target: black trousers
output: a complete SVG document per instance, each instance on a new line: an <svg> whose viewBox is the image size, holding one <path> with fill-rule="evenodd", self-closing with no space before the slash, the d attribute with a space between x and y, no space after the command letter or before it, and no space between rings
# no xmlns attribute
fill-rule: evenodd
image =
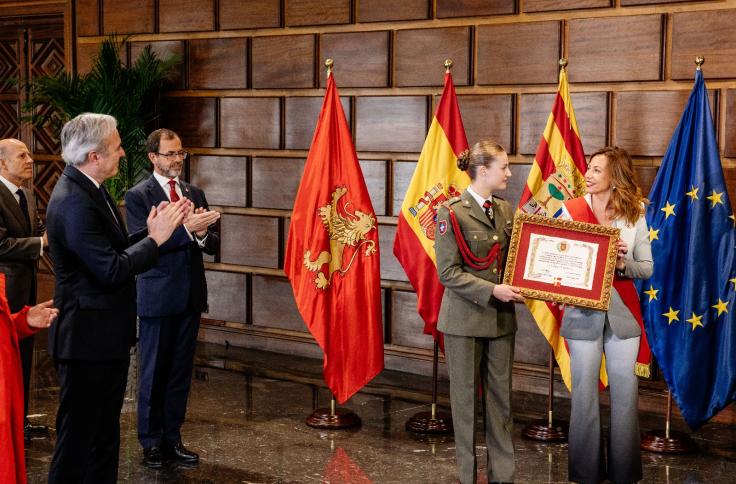
<svg viewBox="0 0 736 484"><path fill-rule="evenodd" d="M55 364L60 385L60 403L56 421L57 441L49 473L49 484L74 484L81 483L96 484L115 483L117 479L120 441L120 415L126 386L129 359L108 361L57 360Z"/></svg>

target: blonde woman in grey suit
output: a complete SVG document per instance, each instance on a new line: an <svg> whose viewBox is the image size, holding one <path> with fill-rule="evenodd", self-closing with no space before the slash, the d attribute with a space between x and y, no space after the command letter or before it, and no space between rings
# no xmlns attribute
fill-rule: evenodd
<svg viewBox="0 0 736 484"><path fill-rule="evenodd" d="M649 279L654 268L644 211L647 201L635 183L631 157L624 150L616 147L606 147L592 154L585 177L588 195L567 201L562 210L562 217L620 228L621 236L617 245L618 255L609 311L599 311L570 306L565 309L560 333L567 341L571 358L572 386L572 404L569 434L569 481L583 483L597 483L607 479L616 484L636 482L642 478L638 416L638 374L647 373L648 352L638 298L632 279ZM610 393L611 419L609 430L607 467L604 459L599 406L599 374L602 354L605 354Z"/></svg>
<svg viewBox="0 0 736 484"><path fill-rule="evenodd" d="M445 349L449 369L451 402L459 477L462 484L476 483L475 431L478 385L482 387L488 482L513 482L515 474L514 451L512 442L511 377L515 333L517 329L514 302L524 301L517 288L503 284L503 262L507 254L514 212L508 202L495 195L496 191L505 189L511 173L507 155L501 146L491 141L481 141L472 146L468 155L458 158L458 167L469 174L471 185L458 197L454 198L439 209L435 247L439 278L445 288L439 315L438 329L444 333Z"/></svg>

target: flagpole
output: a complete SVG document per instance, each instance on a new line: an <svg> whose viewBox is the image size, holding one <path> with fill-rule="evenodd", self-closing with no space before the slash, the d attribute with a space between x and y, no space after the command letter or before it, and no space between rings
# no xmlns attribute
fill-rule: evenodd
<svg viewBox="0 0 736 484"><path fill-rule="evenodd" d="M671 390L667 387L666 398L666 408L665 429L649 431L642 436L641 444L641 448L651 452L667 454L680 454L694 452L697 450L697 446L688 434L680 432L671 431L672 405L672 395ZM698 56L695 58L696 70L700 72L705 61L704 56Z"/></svg>
<svg viewBox="0 0 736 484"><path fill-rule="evenodd" d="M567 431L568 423L565 421L556 421L553 416L554 404L554 365L555 363L554 354L550 345L549 349L548 368L548 402L547 419L542 419L531 422L522 429L522 434L524 438L545 442L563 442L567 440Z"/></svg>
<svg viewBox="0 0 736 484"><path fill-rule="evenodd" d="M544 442L563 442L567 440L567 436L568 421L554 421L554 370L555 360L554 353L550 345L548 348L548 402L547 419L542 419L530 422L522 431L522 435L526 438ZM568 64L567 58L560 58L558 62L561 71L565 71Z"/></svg>
<svg viewBox="0 0 736 484"><path fill-rule="evenodd" d="M333 395L329 407L325 407L317 408L305 419L305 423L309 426L314 428L335 430L344 429L360 426L362 422L359 416L349 409L340 407L337 407L335 398Z"/></svg>
<svg viewBox="0 0 736 484"><path fill-rule="evenodd" d="M432 397L431 410L416 413L405 423L405 429L410 432L422 434L448 434L453 432L452 416L446 412L437 411L438 377L439 349L439 344L436 339L434 343L433 360L432 391Z"/></svg>
<svg viewBox="0 0 736 484"><path fill-rule="evenodd" d="M671 430L672 402L672 396L671 391L667 388L667 403L665 425L665 430L653 430L644 434L641 441L641 448L651 452L667 454L681 454L694 452L698 449L696 445L689 435Z"/></svg>
<svg viewBox="0 0 736 484"><path fill-rule="evenodd" d="M351 410L346 408L338 407L334 394L331 396L330 407L315 408L311 414L305 419L305 423L310 427L322 429L333 429L333 430L350 428L358 426L362 423L360 417ZM327 72L326 75L328 79L331 76L334 65L333 59L327 58L324 63ZM317 400L315 396L314 407Z"/></svg>
<svg viewBox="0 0 736 484"><path fill-rule="evenodd" d="M408 419L405 425L405 429L410 432L421 434L431 434L438 435L449 434L453 432L453 425L451 413L437 411L438 377L439 351L439 343L437 339L434 340L433 355L432 396L431 409L429 412L425 411L417 413ZM444 62L445 72L449 74L453 64L452 60L447 58Z"/></svg>

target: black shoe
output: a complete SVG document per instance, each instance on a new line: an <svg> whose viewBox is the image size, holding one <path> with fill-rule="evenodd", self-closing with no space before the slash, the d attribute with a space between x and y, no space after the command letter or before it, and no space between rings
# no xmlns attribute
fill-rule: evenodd
<svg viewBox="0 0 736 484"><path fill-rule="evenodd" d="M187 449L184 446L181 442L165 447L165 453L166 457L174 461L181 463L190 464L194 464L198 463L199 459L198 454Z"/></svg>
<svg viewBox="0 0 736 484"><path fill-rule="evenodd" d="M33 425L26 421L24 428L24 438L26 442L27 442L35 438L44 438L48 437L49 433L49 429L47 426L39 425Z"/></svg>
<svg viewBox="0 0 736 484"><path fill-rule="evenodd" d="M143 457L142 464L147 467L153 469L158 469L163 467L163 455L160 448L156 446L152 447L143 449Z"/></svg>

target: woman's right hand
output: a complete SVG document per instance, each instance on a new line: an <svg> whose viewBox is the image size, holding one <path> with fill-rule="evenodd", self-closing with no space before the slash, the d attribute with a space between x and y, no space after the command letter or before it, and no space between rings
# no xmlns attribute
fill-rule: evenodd
<svg viewBox="0 0 736 484"><path fill-rule="evenodd" d="M520 293L520 289L509 285L503 284L498 284L493 287L492 295L497 299L503 302L524 302L524 297Z"/></svg>

